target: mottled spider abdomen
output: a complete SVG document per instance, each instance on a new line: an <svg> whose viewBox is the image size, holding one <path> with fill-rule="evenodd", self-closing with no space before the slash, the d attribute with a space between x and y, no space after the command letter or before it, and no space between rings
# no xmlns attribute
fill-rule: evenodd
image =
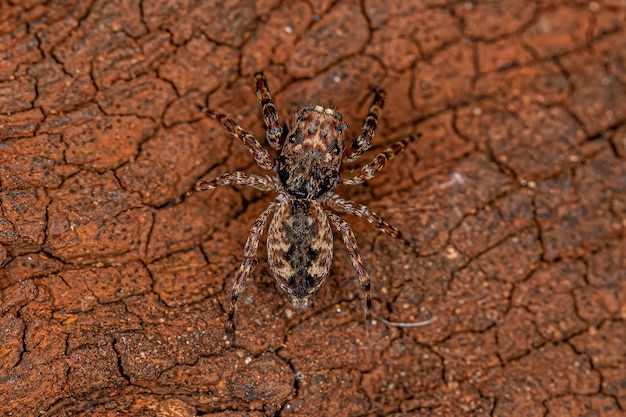
<svg viewBox="0 0 626 417"><path fill-rule="evenodd" d="M288 134L278 159L278 174L281 182L287 192L298 198L315 199L326 193L337 185L341 163L341 156L345 146L345 135L347 127L339 113L321 106L309 106L302 109L296 114L293 127Z"/></svg>
<svg viewBox="0 0 626 417"><path fill-rule="evenodd" d="M329 221L323 209L319 203L311 200L290 198L282 202L270 224L267 238L268 261L274 278L277 284L288 296L294 308L305 309L308 305L310 297L320 289L328 278L333 256L333 237Z"/></svg>

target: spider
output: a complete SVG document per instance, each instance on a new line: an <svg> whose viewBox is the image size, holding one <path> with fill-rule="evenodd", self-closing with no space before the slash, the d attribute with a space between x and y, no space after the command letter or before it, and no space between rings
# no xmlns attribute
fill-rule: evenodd
<svg viewBox="0 0 626 417"><path fill-rule="evenodd" d="M333 235L331 225L340 232L365 295L365 315L369 322L371 303L371 289L370 278L358 252L356 239L350 225L331 210L337 211L365 218L372 225L392 237L408 242L397 228L389 224L366 206L342 198L331 191L339 184L356 185L372 179L388 162L397 156L419 133L399 141L375 156L372 161L362 167L359 174L351 178L340 177L341 162L354 162L369 148L385 101L385 91L377 90L362 127L362 133L347 146L346 139L347 125L335 110L318 105L307 106L296 112L291 130L283 129L264 74L259 72L254 77L257 97L261 105L268 145L279 152L278 159L273 159L261 143L247 131L225 114L198 105L204 114L214 119L235 137L241 140L261 168L271 171L271 175L261 176L239 171L225 173L211 180L199 180L187 194L233 184L247 186L266 192L277 192L277 197L258 217L252 226L244 248L244 260L237 270L231 294L231 304L228 318L229 328L233 329L233 322L236 304L245 287L246 280L257 264L257 251L260 238L270 217L272 217L267 234L268 264L278 287L285 292L295 309L305 309L309 304L310 299L325 283L329 275L333 253Z"/></svg>

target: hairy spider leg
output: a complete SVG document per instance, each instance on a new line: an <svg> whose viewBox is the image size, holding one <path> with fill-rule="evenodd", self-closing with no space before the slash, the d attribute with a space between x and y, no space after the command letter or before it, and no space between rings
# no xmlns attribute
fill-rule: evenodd
<svg viewBox="0 0 626 417"><path fill-rule="evenodd" d="M350 259L355 270L360 283L365 293L365 313L366 319L369 323L371 311L371 281L368 273L364 266L361 258L358 252L357 242L354 234L348 222L330 211L325 212L333 225L342 235L344 243L349 253Z"/></svg>
<svg viewBox="0 0 626 417"><path fill-rule="evenodd" d="M366 206L352 201L343 199L336 194L332 193L329 193L323 203L326 207L349 214L364 218L371 224L378 229L390 236L402 240L405 244L410 245L410 243L399 230L382 219L381 217Z"/></svg>
<svg viewBox="0 0 626 417"><path fill-rule="evenodd" d="M359 158L362 154L370 148L382 109L384 105L386 93L381 89L375 91L375 96L369 110L362 127L362 132L353 142L344 157L344 162L352 162Z"/></svg>
<svg viewBox="0 0 626 417"><path fill-rule="evenodd" d="M244 145L253 156L257 164L262 168L268 170L272 170L275 163L267 151L257 139L228 116L220 112L214 111L204 107L198 106L199 109L206 115L214 119L234 136L242 141Z"/></svg>
<svg viewBox="0 0 626 417"><path fill-rule="evenodd" d="M387 162L392 160L405 149L408 144L421 136L419 133L410 136L402 140L398 141L375 156L371 162L361 168L359 175L349 179L340 179L341 184L354 185L363 183L375 177L380 170L384 167Z"/></svg>
<svg viewBox="0 0 626 417"><path fill-rule="evenodd" d="M254 75L255 80L256 92L257 98L261 105L264 121L266 128L266 140L273 149L279 150L281 146L280 142L282 137L282 129L280 124L278 111L274 103L268 87L266 78L262 72L259 72Z"/></svg>
<svg viewBox="0 0 626 417"><path fill-rule="evenodd" d="M276 191L276 186L271 178L248 173L241 171L235 171L222 174L211 180L199 180L194 185L185 195L186 197L192 194L193 192L211 190L223 186L233 184L247 186L254 188L261 191Z"/></svg>
<svg viewBox="0 0 626 417"><path fill-rule="evenodd" d="M274 212L278 205L277 203L271 203L258 217L252 226L244 248L244 259L237 271L231 293L231 304L228 317L228 330L234 332L234 321L235 307L238 300L245 288L245 283L248 276L251 273L258 262L257 257L258 246L260 238L267 223L269 216Z"/></svg>

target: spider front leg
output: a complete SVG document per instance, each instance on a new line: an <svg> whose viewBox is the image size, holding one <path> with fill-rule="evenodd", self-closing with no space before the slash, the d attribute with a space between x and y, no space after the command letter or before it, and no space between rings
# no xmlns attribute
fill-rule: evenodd
<svg viewBox="0 0 626 417"><path fill-rule="evenodd" d="M262 108L263 117L266 128L266 138L271 147L277 150L280 150L280 141L282 137L282 129L280 125L278 112L272 98L271 94L267 85L267 81L263 73L259 72L254 75L256 87L256 94Z"/></svg>
<svg viewBox="0 0 626 417"><path fill-rule="evenodd" d="M405 139L398 141L375 156L371 162L361 168L360 174L350 179L340 179L341 183L349 185L354 185L363 183L375 177L380 170L384 167L387 162L392 160L405 149L408 144L421 136L419 133L411 136Z"/></svg>
<svg viewBox="0 0 626 417"><path fill-rule="evenodd" d="M386 95L385 90L377 90L368 114L365 119L362 129L362 133L354 140L351 146L347 149L347 153L345 153L344 162L352 162L354 161L370 148L373 137L383 108Z"/></svg>
<svg viewBox="0 0 626 417"><path fill-rule="evenodd" d="M360 283L365 293L365 313L366 319L369 323L371 312L371 281L369 275L364 266L361 258L359 254L355 236L349 224L344 220L335 214L329 211L325 211L328 217L335 228L342 233L343 240L349 254L353 267L355 270Z"/></svg>
<svg viewBox="0 0 626 417"><path fill-rule="evenodd" d="M257 139L228 116L219 112L211 110L205 107L198 106L199 111L200 110L206 115L214 119L234 136L242 141L244 145L253 156L257 164L262 168L268 170L272 170L274 166L274 161L267 151Z"/></svg>
<svg viewBox="0 0 626 417"><path fill-rule="evenodd" d="M277 203L271 203L258 217L251 228L249 235L244 248L244 259L237 271L231 293L231 304L228 317L228 330L230 334L234 333L234 316L236 304L240 296L243 292L245 288L245 282L248 276L253 270L257 263L257 254L259 242L262 233L265 228L268 218L277 207Z"/></svg>
<svg viewBox="0 0 626 417"><path fill-rule="evenodd" d="M329 193L327 198L323 200L325 206L331 209L344 212L353 215L364 218L371 224L378 229L392 237L400 239L407 245L411 244L403 235L400 230L383 220L380 216L364 205L340 198L337 194Z"/></svg>
<svg viewBox="0 0 626 417"><path fill-rule="evenodd" d="M276 190L276 186L271 178L252 174L240 171L233 172L225 173L211 180L199 180L194 185L185 195L186 197L192 194L193 192L211 190L222 186L234 184L248 186L261 191L271 191Z"/></svg>

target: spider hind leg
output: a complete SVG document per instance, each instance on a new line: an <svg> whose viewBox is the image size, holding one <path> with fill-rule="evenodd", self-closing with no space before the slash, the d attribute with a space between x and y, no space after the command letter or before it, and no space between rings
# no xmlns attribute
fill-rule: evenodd
<svg viewBox="0 0 626 417"><path fill-rule="evenodd" d="M277 207L277 203L271 203L258 217L251 228L249 235L244 248L244 259L237 271L231 293L231 303L229 311L227 329L230 334L234 334L234 320L235 308L238 300L245 288L245 283L247 278L252 272L257 263L257 254L260 238L267 223L269 217Z"/></svg>
<svg viewBox="0 0 626 417"><path fill-rule="evenodd" d="M356 238L348 222L328 210L326 213L331 222L338 231L341 232L344 243L348 251L352 265L356 272L357 276L365 294L365 317L369 327L371 316L371 281L368 273L364 266L361 258L358 252Z"/></svg>

